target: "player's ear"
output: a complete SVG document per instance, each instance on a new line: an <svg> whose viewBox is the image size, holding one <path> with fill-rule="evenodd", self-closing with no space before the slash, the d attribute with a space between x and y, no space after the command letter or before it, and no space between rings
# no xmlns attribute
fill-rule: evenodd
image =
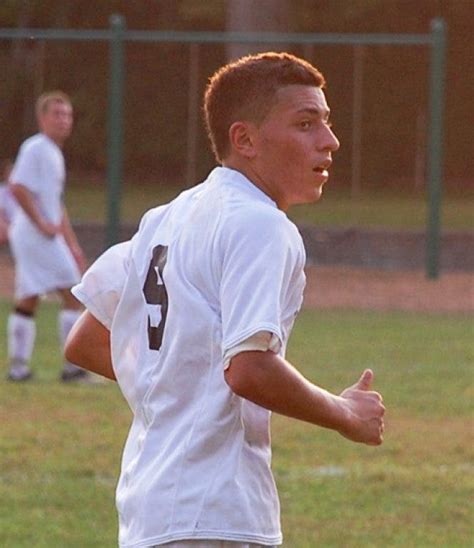
<svg viewBox="0 0 474 548"><path fill-rule="evenodd" d="M256 155L254 133L254 126L248 122L237 121L232 124L229 129L229 138L231 149L239 155L251 160Z"/></svg>

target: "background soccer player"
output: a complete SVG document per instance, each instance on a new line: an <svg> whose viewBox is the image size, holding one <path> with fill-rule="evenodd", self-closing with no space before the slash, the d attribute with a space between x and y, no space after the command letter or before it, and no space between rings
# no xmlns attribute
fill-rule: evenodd
<svg viewBox="0 0 474 548"><path fill-rule="evenodd" d="M36 113L40 132L26 140L21 146L10 177L10 188L19 206L9 231L9 242L15 264L15 298L14 309L8 320L9 379L13 381L25 381L33 375L29 365L33 350L35 337L35 322L34 317L41 295L53 291L59 292L64 306L59 314L59 331L62 344L80 313L81 306L69 290L80 278L80 274L85 267L85 259L69 221L67 212L62 200L65 180L65 164L62 148L73 128L73 113L70 99L60 91L41 95L37 100ZM75 380L83 377L88 373L67 361L60 376L64 381Z"/></svg>

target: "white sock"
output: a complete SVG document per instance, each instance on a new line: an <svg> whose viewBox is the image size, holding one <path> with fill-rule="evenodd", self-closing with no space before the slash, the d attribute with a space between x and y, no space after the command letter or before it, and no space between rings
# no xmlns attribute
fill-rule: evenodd
<svg viewBox="0 0 474 548"><path fill-rule="evenodd" d="M8 355L10 364L28 364L31 358L34 346L36 331L35 318L22 315L15 312L9 315L7 327L8 349Z"/></svg>
<svg viewBox="0 0 474 548"><path fill-rule="evenodd" d="M81 310L64 309L59 312L58 317L59 339L60 339L61 347L64 349L66 339L68 335L74 324L81 314ZM65 369L69 370L74 369L78 367L73 364L65 360L64 365Z"/></svg>

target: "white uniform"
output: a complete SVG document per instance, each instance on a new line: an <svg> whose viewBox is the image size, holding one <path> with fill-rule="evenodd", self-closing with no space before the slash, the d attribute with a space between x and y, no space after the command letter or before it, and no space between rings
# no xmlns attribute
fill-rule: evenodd
<svg viewBox="0 0 474 548"><path fill-rule="evenodd" d="M21 207L18 207L9 231L9 242L15 262L16 275L15 286L15 297L22 298L42 294L60 288L69 288L80 280L80 272L63 236L59 235L50 239L40 232ZM11 182L23 185L32 193L41 215L51 223L60 224L62 217L62 196L65 180L65 163L61 149L50 139L43 134L36 134L25 141L21 147L10 177Z"/></svg>
<svg viewBox="0 0 474 548"><path fill-rule="evenodd" d="M296 228L274 202L237 171L217 167L203 184L182 193L175 201L146 213L132 241L109 249L89 270L73 292L111 332L111 352L118 383L135 416L125 447L117 495L121 548L146 547L184 539L217 539L266 545L281 544L279 502L271 471L270 412L234 394L224 380L224 354L256 333L267 331L279 338L279 353L283 356L293 323L302 302L305 255L302 240Z"/></svg>

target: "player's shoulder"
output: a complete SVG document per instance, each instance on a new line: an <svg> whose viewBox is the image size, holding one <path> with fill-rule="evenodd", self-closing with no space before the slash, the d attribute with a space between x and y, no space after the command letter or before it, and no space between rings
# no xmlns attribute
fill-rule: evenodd
<svg viewBox="0 0 474 548"><path fill-rule="evenodd" d="M294 237L299 235L297 228L284 212L277 208L275 204L269 201L261 200L256 200L242 199L240 200L234 200L223 208L222 223L223 228L232 231L238 231L243 234L248 233L257 236L260 234L265 237L269 235L277 236L288 235L288 237Z"/></svg>
<svg viewBox="0 0 474 548"><path fill-rule="evenodd" d="M139 223L138 230L143 231L144 229L152 224L156 223L164 209L166 208L167 204L156 206L147 210L142 216Z"/></svg>
<svg viewBox="0 0 474 548"><path fill-rule="evenodd" d="M144 213L140 221L139 230L142 230L150 226L161 222L165 213L171 210L175 210L181 208L194 197L200 190L201 185L196 185L194 188L184 190L178 194L175 198L168 202L151 208Z"/></svg>
<svg viewBox="0 0 474 548"><path fill-rule="evenodd" d="M249 204L245 207L232 207L222 215L220 225L219 234L220 248L224 253L230 249L241 249L250 255L259 254L264 248L271 254L276 250L284 255L297 253L303 255L304 249L302 238L297 228L287 217L284 212L273 206L262 202Z"/></svg>
<svg viewBox="0 0 474 548"><path fill-rule="evenodd" d="M283 212L277 208L264 203L249 202L224 210L225 216L225 221L229 226L242 228L246 227L263 230L267 229L272 230L291 230L291 223Z"/></svg>
<svg viewBox="0 0 474 548"><path fill-rule="evenodd" d="M29 153L44 149L47 143L45 136L40 133L31 136L24 140L20 147L20 152L25 153Z"/></svg>
<svg viewBox="0 0 474 548"><path fill-rule="evenodd" d="M155 237L157 234L162 241L171 241L179 231L180 227L186 222L191 204L194 198L200 191L200 184L194 187L183 191L170 202L154 207L145 212L140 221L137 233L136 234L134 248L137 253L142 253L145 249L149 249L152 243L157 239Z"/></svg>

